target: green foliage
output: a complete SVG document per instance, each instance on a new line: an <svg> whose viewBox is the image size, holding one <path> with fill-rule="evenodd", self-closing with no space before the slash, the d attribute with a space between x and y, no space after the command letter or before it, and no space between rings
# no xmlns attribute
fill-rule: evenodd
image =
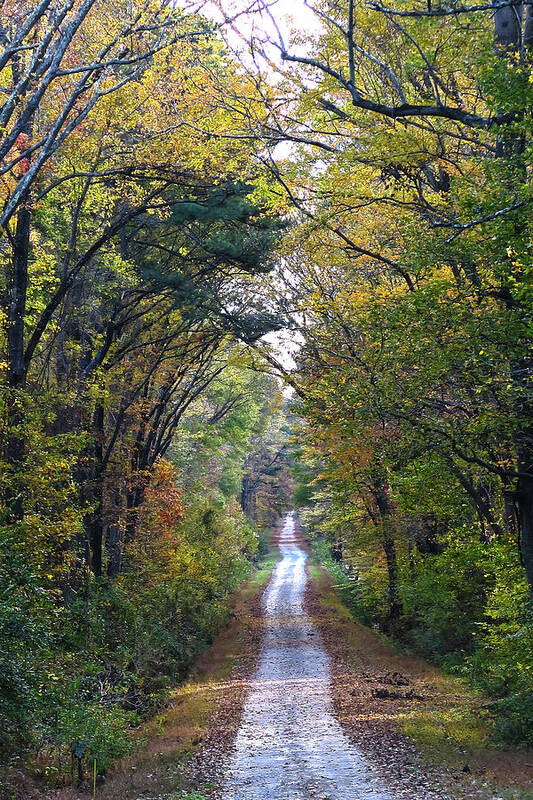
<svg viewBox="0 0 533 800"><path fill-rule="evenodd" d="M129 743L128 726L136 717L118 707L84 701L79 692L79 680L69 676L88 667L83 658L66 646L73 635L78 637L75 607L65 607L56 589L45 589L25 551L26 543L21 536L24 527L3 526L0 530L0 686L2 701L0 707L0 752L5 756L12 756L23 751L29 751L38 745L50 753L52 760L64 763L74 741L83 742L84 758L97 758L101 767L105 768L111 759L126 752ZM85 607L85 614L91 614L91 605Z"/></svg>
<svg viewBox="0 0 533 800"><path fill-rule="evenodd" d="M48 772L59 780L68 776L65 771L73 747L86 767L96 758L99 771L104 771L112 760L125 754L131 747L130 729L139 718L153 712L176 681L183 678L196 656L209 644L227 616L227 597L247 575L257 552L257 535L235 504L191 498L186 520L180 525L171 573L164 575L154 584L146 583L136 558L143 557L142 550L130 556L127 570L118 581L86 578L76 591L63 598L55 589L45 590L25 551L27 543L21 536L23 527L3 526L0 541L0 688L2 693L0 749L4 757L38 748L47 753L48 766L64 765Z"/></svg>
<svg viewBox="0 0 533 800"><path fill-rule="evenodd" d="M491 566L494 578L486 602L484 615L478 624L475 639L476 648L463 667L463 673L495 698L492 708L500 736L504 743L533 745L533 732L531 726L531 714L533 691L533 625L527 587L515 552L508 548L494 548L492 555Z"/></svg>
<svg viewBox="0 0 533 800"><path fill-rule="evenodd" d="M50 667L57 634L55 627L60 618L56 611L53 592L44 588L33 566L28 559L23 537L24 529L22 525L16 527L1 525L0 530L0 693L2 700L0 707L0 750L9 755L30 744L35 726L43 712L50 686Z"/></svg>
<svg viewBox="0 0 533 800"><path fill-rule="evenodd" d="M8 157L16 159L0 189L3 210L22 180L39 180L24 189L24 214L13 213L3 227L0 254L0 514L0 763L21 758L59 784L69 780L71 751L82 771L95 758L100 772L130 748L130 729L164 702L170 687L183 678L227 617L229 596L252 568L259 550L257 525L244 515L238 504L243 467L274 412L277 382L252 370L248 345L281 324L257 284L272 267L272 252L282 229L268 171L255 158L264 145L245 134L250 103L256 120L264 117L257 88L245 75L210 23L198 14L119 0L113 5L87 3L74 25L70 7L62 27L44 8L27 18L31 4L26 1L0 24L8 42L24 17L30 20L21 48L7 49L2 81L16 97L5 132L19 133ZM75 61L89 82L103 85L87 105L75 103L70 67ZM41 119L43 139L39 142L17 127L31 97L35 103L29 116ZM31 63L34 46L41 53L43 68L58 70L40 85ZM93 62L94 53L115 53L111 68ZM37 158L46 139L51 148L43 162ZM233 95L242 111L225 107ZM23 94L17 75L28 75ZM124 54L133 47L135 66Z"/></svg>
<svg viewBox="0 0 533 800"><path fill-rule="evenodd" d="M372 624L377 619L379 602L371 587L361 576L356 574L349 564L340 562L332 558L330 548L325 540L321 538L316 538L313 543L314 555L317 561L325 567L334 580L335 589L344 604L358 621L368 625Z"/></svg>
<svg viewBox="0 0 533 800"><path fill-rule="evenodd" d="M129 731L130 727L135 724L137 718L135 714L125 711L119 707L109 707L88 703L82 704L73 700L70 704L61 706L56 713L58 717L54 743L59 757L63 760L71 754L81 759L89 765L96 760L99 773L106 770L112 760L126 754L132 747L132 740Z"/></svg>
<svg viewBox="0 0 533 800"><path fill-rule="evenodd" d="M400 555L402 626L396 633L404 643L450 672L460 675L493 698L488 707L501 745L532 745L531 708L533 693L533 631L527 587L516 551L508 542L494 541L489 544L480 541L474 528L463 527L447 533L441 552L429 554L418 553L410 558L404 549ZM382 593L384 589L379 573L361 555L360 548L365 539L358 538L357 548L346 550L342 561L332 558L332 541L330 533L326 538L316 534L314 541L315 557L333 577L336 589L344 604L358 620L368 625L383 624L386 617ZM308 528L317 524L310 512L302 511L302 517Z"/></svg>
<svg viewBox="0 0 533 800"><path fill-rule="evenodd" d="M257 552L256 556L257 560L262 560L268 554L269 550L269 537L267 531L261 531L258 536Z"/></svg>
<svg viewBox="0 0 533 800"><path fill-rule="evenodd" d="M533 736L530 723L533 713L533 689L532 691L515 693L496 702L493 707L494 711L497 715L496 727L503 743L508 745L533 747Z"/></svg>
<svg viewBox="0 0 533 800"><path fill-rule="evenodd" d="M492 560L499 548L488 550L470 530L461 529L449 534L441 553L416 557L414 569L408 574L409 567L405 563L402 585L402 596L404 603L404 613L408 622L407 640L420 652L449 666L456 661L462 662L475 645L475 636L479 620L483 615L487 595L494 581Z"/></svg>
<svg viewBox="0 0 533 800"><path fill-rule="evenodd" d="M459 19L404 12L383 15L375 6L358 9L353 48L338 32L351 28L347 5L329 4L313 46L313 61L289 59L299 78L286 71L285 81L301 95L292 134L302 144L284 166L283 176L303 216L284 241L290 299L300 313L298 333L303 338L295 372L302 421L297 430L296 498L309 531L325 540L320 555L338 582L344 600L358 618L377 625L442 666L459 672L492 696L502 742L530 744L533 736L531 599L533 592L531 341L531 53L524 16L511 34L497 14ZM440 106L445 94L450 118L421 110L428 101ZM410 104L414 117L401 117L401 103ZM472 117L454 122L467 107Z"/></svg>

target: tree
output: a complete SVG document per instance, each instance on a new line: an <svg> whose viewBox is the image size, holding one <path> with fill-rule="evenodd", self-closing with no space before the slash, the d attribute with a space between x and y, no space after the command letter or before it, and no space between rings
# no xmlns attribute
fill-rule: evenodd
<svg viewBox="0 0 533 800"><path fill-rule="evenodd" d="M269 43L254 41L254 48L271 59L273 46L280 54L280 99L262 130L272 142L294 142L290 160L270 156L270 168L295 209L303 231L289 257L295 262L291 291L308 345L307 362L328 363L321 348L327 347L334 366L340 339L324 342L309 311L309 294L323 326L332 324L327 308L343 304L332 312L342 344L340 356L374 398L373 422L409 432L408 438L442 451L485 523L494 531L500 530L499 512L487 506L503 495L516 506L521 532L518 539L529 585L533 586L533 562L530 551L531 504L530 354L528 249L530 190L526 171L530 150L530 86L528 78L531 38L531 8L516 4L428 8L349 4L314 7L323 29L312 38L313 56L302 54L297 42L286 43L269 8L262 6L271 34ZM351 320L349 286L357 299L369 296L368 314L380 314L382 319ZM477 489L469 471L483 471L480 484L492 489ZM402 396L389 405L394 386L401 386ZM390 364L390 384L380 371ZM312 267L301 270L301 252ZM372 364L372 346L381 358Z"/></svg>

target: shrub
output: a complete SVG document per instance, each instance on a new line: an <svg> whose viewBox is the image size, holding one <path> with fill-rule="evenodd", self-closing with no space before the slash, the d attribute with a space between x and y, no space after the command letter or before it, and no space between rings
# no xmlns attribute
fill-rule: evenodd
<svg viewBox="0 0 533 800"><path fill-rule="evenodd" d="M50 663L55 642L53 631L56 615L53 600L53 593L44 589L22 545L24 532L22 524L10 528L4 525L0 529L0 697L0 752L8 755L18 749L30 746L34 737L33 730L46 705L44 687L50 683Z"/></svg>
<svg viewBox="0 0 533 800"><path fill-rule="evenodd" d="M409 643L426 656L451 665L461 662L475 647L474 635L477 629L476 623L482 618L487 594L494 580L489 546L482 543L467 528L450 532L440 554L418 554L414 569L405 574L409 568L405 564L401 590L405 617L406 636Z"/></svg>
<svg viewBox="0 0 533 800"><path fill-rule="evenodd" d="M496 702L493 707L496 716L496 729L502 742L508 745L533 747L533 689L532 691L515 693Z"/></svg>
<svg viewBox="0 0 533 800"><path fill-rule="evenodd" d="M130 712L126 712L119 707L108 707L92 703L78 703L74 697L70 702L61 709L55 733L55 749L62 762L72 753L88 765L96 760L99 772L105 771L112 759L122 756L130 750L132 745L129 729L137 720L137 716Z"/></svg>

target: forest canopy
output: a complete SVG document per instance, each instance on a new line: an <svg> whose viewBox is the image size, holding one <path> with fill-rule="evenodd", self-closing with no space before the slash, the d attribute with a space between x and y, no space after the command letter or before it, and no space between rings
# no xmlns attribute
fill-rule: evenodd
<svg viewBox="0 0 533 800"><path fill-rule="evenodd" d="M0 753L5 766L27 757L61 785L73 752L82 771L97 752L102 770L131 746L130 728L155 710L226 619L229 597L266 549L266 532L294 502L319 555L339 578L352 613L491 693L501 742L533 745L533 399L531 221L532 4L518 0L484 3L318 0L304 4L315 24L288 26L279 7L262 1L241 8L176 5L154 0L8 0L0 5L0 235L2 337L0 459ZM295 361L279 351L283 335L289 338Z"/></svg>
<svg viewBox="0 0 533 800"><path fill-rule="evenodd" d="M249 345L281 323L258 292L256 277L269 272L283 223L268 196L271 180L255 158L260 145L248 132L248 114L261 114L257 94L209 20L197 13L154 2L4 3L1 10L2 227L2 422L0 616L1 750L8 762L24 753L39 753L43 768L63 781L72 750L81 770L97 752L100 771L130 746L128 728L156 709L225 619L228 595L248 572L261 547L258 536L288 502L255 471L252 495L259 505L247 518L239 505L241 474L255 450L263 447L265 460L274 457L283 405L277 381L250 368ZM271 501L260 505L265 490Z"/></svg>
<svg viewBox="0 0 533 800"><path fill-rule="evenodd" d="M263 5L267 32L256 46L276 65L278 102L268 121L271 136L291 142L291 158L274 160L270 168L290 201L297 222L283 239L281 280L300 349L289 380L298 395L298 502L308 507L302 518L328 550L353 612L494 693L501 737L508 742L532 742L533 442L531 211L531 139L533 16L531 5L511 2L484 4L356 3L312 3L319 25L307 39L300 33L285 33L273 10Z"/></svg>

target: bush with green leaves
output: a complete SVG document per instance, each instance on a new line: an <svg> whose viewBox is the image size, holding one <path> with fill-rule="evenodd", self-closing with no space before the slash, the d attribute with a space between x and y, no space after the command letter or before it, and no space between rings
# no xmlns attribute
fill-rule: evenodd
<svg viewBox="0 0 533 800"><path fill-rule="evenodd" d="M88 764L96 761L99 773L106 770L112 760L126 754L132 748L132 740L129 733L131 726L137 722L137 716L131 712L127 712L118 706L107 706L94 703L79 703L74 696L59 711L55 736L55 749L63 764L71 754Z"/></svg>
<svg viewBox="0 0 533 800"><path fill-rule="evenodd" d="M442 552L434 554L418 554L413 565L403 564L404 578L401 584L403 611L405 618L406 639L416 650L433 659L449 665L462 661L475 647L475 635L479 621L483 615L487 593L493 584L494 578L490 548L466 527L450 532L442 544Z"/></svg>
<svg viewBox="0 0 533 800"><path fill-rule="evenodd" d="M357 620L369 626L377 619L379 602L372 591L372 587L356 571L350 564L336 560L332 557L330 548L324 538L316 538L313 543L313 549L316 560L325 567L334 580L335 589L343 602Z"/></svg>
<svg viewBox="0 0 533 800"><path fill-rule="evenodd" d="M516 554L511 547L500 547L493 552L492 565L494 573L494 586L488 595L482 621L478 623L475 638L475 650L464 666L464 674L496 699L491 707L495 715L497 731L503 743L515 745L522 744L533 746L533 629L532 610L526 583Z"/></svg>
<svg viewBox="0 0 533 800"><path fill-rule="evenodd" d="M24 531L22 525L8 527L4 525L0 528L0 697L0 751L10 754L32 742L32 732L45 711L49 688L53 683L53 651L56 640L54 631L58 616L52 591L45 589L32 564L29 560L24 546Z"/></svg>
<svg viewBox="0 0 533 800"><path fill-rule="evenodd" d="M475 528L463 525L449 531L440 539L440 552L408 554L407 550L400 550L399 566L402 609L401 623L395 631L401 641L450 672L460 675L492 698L488 705L493 717L496 737L502 745L533 746L533 620L527 586L516 548L506 539L481 540ZM355 564L365 562L354 547L344 552L342 561L333 558L331 539L315 535L314 550L317 560L325 566L333 577L339 595L356 619L366 624L383 624L383 587L372 571L372 559L366 559L366 571L358 572Z"/></svg>
<svg viewBox="0 0 533 800"><path fill-rule="evenodd" d="M140 544L118 579L95 578L85 569L61 591L57 588L59 575L50 573L50 579L37 551L32 554L22 525L0 528L0 753L4 761L13 755L39 751L44 761L43 772L57 783L70 778L71 754L84 771L96 759L99 773L105 770L112 760L125 754L131 746L130 728L164 702L171 687L186 675L195 658L213 639L228 614L228 597L250 570L258 548L257 534L235 503L223 497L192 497L185 518L173 536L167 561L150 563Z"/></svg>

